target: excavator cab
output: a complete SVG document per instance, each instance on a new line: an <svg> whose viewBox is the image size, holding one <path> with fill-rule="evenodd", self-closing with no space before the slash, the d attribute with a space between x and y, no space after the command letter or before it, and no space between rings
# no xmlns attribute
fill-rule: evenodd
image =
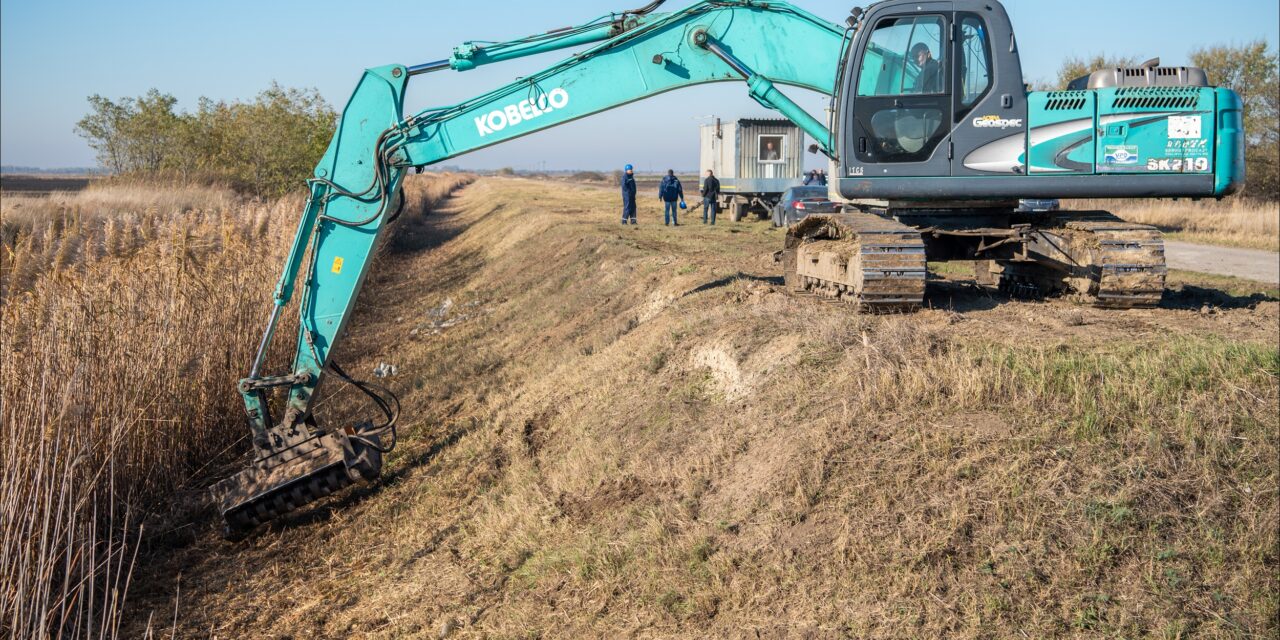
<svg viewBox="0 0 1280 640"><path fill-rule="evenodd" d="M845 176L902 177L942 177L975 174L954 159L1024 128L1027 104L1019 58L1009 18L997 2L888 2L875 5L862 18L839 88L840 157L845 160Z"/></svg>
<svg viewBox="0 0 1280 640"><path fill-rule="evenodd" d="M836 87L837 114L833 124L839 180L833 185L846 200L972 200L1089 197L1222 197L1239 191L1243 177L1243 140L1239 97L1228 89L1211 87L1202 69L1160 66L1157 58L1138 68L1101 70L1059 91L1030 92L1024 83L1016 36L1004 7L992 0L890 1L878 3L852 20L856 29Z"/></svg>

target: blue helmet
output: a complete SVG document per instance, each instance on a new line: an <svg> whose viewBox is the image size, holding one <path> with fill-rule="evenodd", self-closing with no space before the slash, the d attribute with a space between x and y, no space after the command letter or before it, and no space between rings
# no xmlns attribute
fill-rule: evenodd
<svg viewBox="0 0 1280 640"><path fill-rule="evenodd" d="M633 166L631 164L627 164L626 166L625 164L624 170L629 170L627 171L633 170Z"/></svg>

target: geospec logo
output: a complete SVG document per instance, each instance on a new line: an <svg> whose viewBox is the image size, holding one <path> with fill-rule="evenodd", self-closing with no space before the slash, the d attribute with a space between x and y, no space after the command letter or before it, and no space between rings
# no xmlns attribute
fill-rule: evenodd
<svg viewBox="0 0 1280 640"><path fill-rule="evenodd" d="M1007 119L994 115L975 117L972 122L973 126L980 128L995 128L1004 129L1014 127L1022 127L1023 119Z"/></svg>
<svg viewBox="0 0 1280 640"><path fill-rule="evenodd" d="M514 104L508 105L499 110L495 110L474 119L479 135L483 137L524 121L533 119L551 111L564 108L569 101L569 94L562 88L556 88L532 100L526 99Z"/></svg>

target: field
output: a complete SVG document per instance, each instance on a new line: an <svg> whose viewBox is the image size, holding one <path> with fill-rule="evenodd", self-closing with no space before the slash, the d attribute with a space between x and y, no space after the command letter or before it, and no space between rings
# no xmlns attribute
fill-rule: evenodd
<svg viewBox="0 0 1280 640"><path fill-rule="evenodd" d="M100 178L93 176L67 175L46 175L4 174L0 177L0 189L7 197L14 196L40 195L54 193L79 191L87 187Z"/></svg>
<svg viewBox="0 0 1280 640"><path fill-rule="evenodd" d="M390 362L405 409L401 441L380 484L343 493L236 544L221 541L202 487L234 469L242 427L231 383L244 372L298 201L256 205L215 189L196 195L122 188L114 210L68 204L26 203L23 217L6 215L5 241L39 262L6 262L5 321L5 508L4 553L41 574L4 577L3 620L25 620L13 605L61 575L92 577L107 588L83 589L71 606L123 613L89 622L128 637L1250 637L1276 633L1280 395L1280 291L1248 281L1174 273L1163 309L1109 313L1068 301L1012 302L974 284L961 264L936 265L928 309L912 315L870 316L784 291L771 254L782 240L766 223L662 226L657 202L642 201L639 228L620 227L612 190L508 178L483 178L436 207L461 181L445 175L411 183L415 203L376 265L339 358L356 374ZM144 542L88 540L107 518L145 520ZM349 394L334 394L323 417L339 420L371 410ZM227 203L206 211L182 210L183 196ZM77 253L62 259L64 238L76 238ZM68 601L61 593L43 593L46 607ZM79 490L83 503L58 499Z"/></svg>
<svg viewBox="0 0 1280 640"><path fill-rule="evenodd" d="M1166 200L1098 201L1068 202L1070 208L1098 208L1112 211L1124 219L1158 227L1175 239L1196 243L1280 251L1280 204L1252 201L1237 198L1218 202L1191 202Z"/></svg>
<svg viewBox="0 0 1280 640"><path fill-rule="evenodd" d="M1280 204L1235 198L1222 201L1156 200L1062 200L1063 208L1088 210L1099 209L1110 211L1129 221L1156 226L1166 233L1169 238L1200 244L1280 251ZM645 174L636 176L641 199L656 192L661 175ZM699 175L694 174L678 174L685 189L686 200L692 205L698 198ZM611 175L597 173L598 179L582 180L576 176L568 180L586 186L616 188Z"/></svg>

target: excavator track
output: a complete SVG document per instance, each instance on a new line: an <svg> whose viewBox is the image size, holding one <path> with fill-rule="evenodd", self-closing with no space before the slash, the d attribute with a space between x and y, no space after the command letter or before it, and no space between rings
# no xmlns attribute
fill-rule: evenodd
<svg viewBox="0 0 1280 640"><path fill-rule="evenodd" d="M911 311L920 308L923 302L927 272L925 246L919 231L890 219L862 212L826 215L811 215L789 228L782 256L786 284L790 289L852 304L863 311L876 312Z"/></svg>
<svg viewBox="0 0 1280 640"><path fill-rule="evenodd" d="M1096 307L1125 309L1155 307L1161 302L1167 271L1163 241L1160 231L1152 226L1126 222L1107 212L1066 212L1054 215L1047 223L1034 229L1028 245L1029 262L1005 262L1000 282L1001 289L1012 294L1038 291L1044 293L1072 292L1088 298Z"/></svg>

